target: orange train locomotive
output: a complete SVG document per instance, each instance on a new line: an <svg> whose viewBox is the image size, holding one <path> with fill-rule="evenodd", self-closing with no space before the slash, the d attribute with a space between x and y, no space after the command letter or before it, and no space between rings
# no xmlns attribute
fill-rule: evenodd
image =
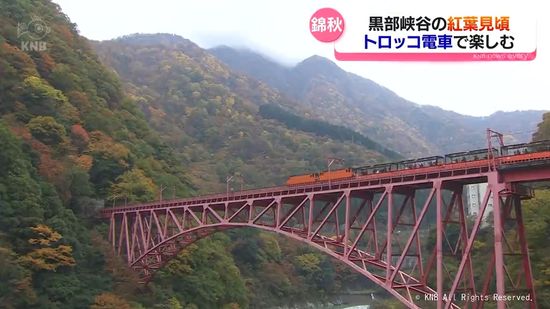
<svg viewBox="0 0 550 309"><path fill-rule="evenodd" d="M315 173L306 175L302 175L290 176L287 181L286 184L290 186L294 185L298 185L314 183L327 181L335 179L340 180L350 179L355 176L354 172L352 168L345 168L347 169L342 169L330 171L331 172L327 171L319 173Z"/></svg>
<svg viewBox="0 0 550 309"><path fill-rule="evenodd" d="M310 174L290 176L285 184L289 186L304 185L322 182L334 181L338 181L371 175L374 177L389 177L396 175L423 173L435 171L445 166L452 166L460 168L462 165L467 166L479 166L489 164L489 158L493 159L497 166L504 167L509 164L526 163L543 160L550 160L550 140L536 142L504 146L499 149L492 148L490 152L486 148L465 152L454 153L443 156L435 156L417 159L352 168L348 168L328 171Z"/></svg>

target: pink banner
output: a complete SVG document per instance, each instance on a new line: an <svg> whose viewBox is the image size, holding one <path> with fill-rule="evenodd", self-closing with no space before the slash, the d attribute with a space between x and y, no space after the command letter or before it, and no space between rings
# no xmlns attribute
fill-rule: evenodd
<svg viewBox="0 0 550 309"><path fill-rule="evenodd" d="M449 62L472 61L533 61L536 57L536 50L529 53L519 53L515 52L503 53L425 53L352 53L338 52L335 48L334 50L335 58L340 61L414 61L437 62Z"/></svg>

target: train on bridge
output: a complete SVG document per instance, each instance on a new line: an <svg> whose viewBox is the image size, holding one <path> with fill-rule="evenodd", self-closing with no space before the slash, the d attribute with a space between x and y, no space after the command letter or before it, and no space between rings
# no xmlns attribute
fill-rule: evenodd
<svg viewBox="0 0 550 309"><path fill-rule="evenodd" d="M505 168L512 165L516 166L523 163L538 162L546 160L550 160L550 140L502 146L499 149L495 148L486 148L463 152L453 153L440 156L434 156L416 159L358 167L347 167L347 168L308 174L290 176L285 185L292 186L302 185L334 181L349 180L370 175L375 175L378 177L400 177L405 174L418 173L431 173L436 172L444 168L467 168L471 166L489 165L493 164L498 168Z"/></svg>

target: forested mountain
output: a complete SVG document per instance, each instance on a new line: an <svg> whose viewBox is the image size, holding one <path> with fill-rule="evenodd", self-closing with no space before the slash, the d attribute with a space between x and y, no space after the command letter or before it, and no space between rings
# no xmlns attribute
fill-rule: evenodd
<svg viewBox="0 0 550 309"><path fill-rule="evenodd" d="M384 157L397 158L397 154L367 138L341 126L341 135L335 136L340 130L325 122L319 122L306 128L294 126L304 118L283 110L278 119L260 112L278 106L291 106L297 104L264 84L233 72L214 57L193 43L178 36L165 34L150 35L133 35L114 40L94 43L103 63L114 68L117 74L125 81L127 91L140 106L150 124L162 134L164 140L187 157L186 164L192 175L192 182L204 191L224 191L226 176L240 174L245 187L282 184L288 175L326 169L326 158L335 156L344 159L347 165L367 164L384 160Z"/></svg>
<svg viewBox="0 0 550 309"><path fill-rule="evenodd" d="M229 308L262 307L325 299L343 288L343 283L369 285L350 270L334 264L325 256L288 240L244 230L203 240L185 250L143 291L138 291L132 274L121 260L112 256L110 246L105 243L107 225L95 217L101 207L157 199L162 187L165 195L188 196L201 192L222 190L226 175L239 172L247 187L279 183L289 174L324 168L326 156L341 156L351 163L378 162L386 158L379 152L347 140L336 140L317 131L309 132L287 128L281 121L264 118L258 114L260 106L278 100L276 92L236 75L190 42L186 50L134 46L129 49L152 59L148 62L131 52L116 56L138 66L141 82L123 83L114 72L101 64L87 39L80 36L76 27L55 3L44 0L0 0L0 195L0 303L7 308ZM239 91L230 89L225 83L233 83ZM215 257L215 263L205 263L207 257ZM21 23L27 24L27 31L20 31ZM234 182L231 187L239 188L241 182ZM380 151L391 152L378 145Z"/></svg>
<svg viewBox="0 0 550 309"><path fill-rule="evenodd" d="M310 57L292 67L285 67L263 56L249 50L238 50L223 46L208 50L214 55L234 69L264 82L299 103L288 107L307 118L318 119L345 126L362 133L408 157L461 151L485 146L485 129L490 128L515 134L507 136L507 143L528 142L544 111L497 112L488 117L475 117L462 115L436 107L415 104L400 97L392 91L377 84L372 81L344 71L328 59L317 56Z"/></svg>
<svg viewBox="0 0 550 309"><path fill-rule="evenodd" d="M4 308L88 308L95 302L116 301L125 296L124 278L114 273L113 261L108 250L102 250L105 225L95 219L96 211L116 198L131 201L151 200L158 196L158 185L162 183L175 187L179 196L195 193L177 156L150 127L132 99L125 95L116 76L102 66L86 40L78 35L75 25L50 1L11 1L1 0L0 5L0 146L0 275L0 302ZM18 25L39 22L47 26L47 35L40 37L41 48L29 49L29 42L35 42L41 33L19 32ZM37 25L30 24L30 31L38 31Z"/></svg>

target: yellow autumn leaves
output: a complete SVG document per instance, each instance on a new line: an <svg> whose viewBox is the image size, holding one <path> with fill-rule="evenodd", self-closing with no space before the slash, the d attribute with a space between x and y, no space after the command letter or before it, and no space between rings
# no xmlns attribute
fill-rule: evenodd
<svg viewBox="0 0 550 309"><path fill-rule="evenodd" d="M35 248L20 258L21 263L36 269L41 270L55 271L58 268L62 266L72 266L77 265L72 255L72 247L68 245L58 244L58 243L62 236L51 228L42 224L36 226L31 228L35 236L27 241Z"/></svg>

